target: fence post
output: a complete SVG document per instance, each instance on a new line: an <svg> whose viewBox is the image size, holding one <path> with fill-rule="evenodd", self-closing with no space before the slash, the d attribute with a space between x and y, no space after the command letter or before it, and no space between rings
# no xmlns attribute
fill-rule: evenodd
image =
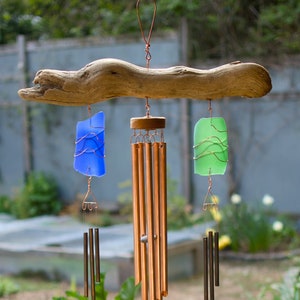
<svg viewBox="0 0 300 300"><path fill-rule="evenodd" d="M22 100L22 105L23 127L23 133L24 155L23 153L24 161L24 176L26 181L29 174L33 169L32 143L32 132L31 113L30 104ZM26 40L24 35L20 35L17 37L18 57L18 67L20 75L20 88L24 88L28 87L27 65L26 48Z"/></svg>

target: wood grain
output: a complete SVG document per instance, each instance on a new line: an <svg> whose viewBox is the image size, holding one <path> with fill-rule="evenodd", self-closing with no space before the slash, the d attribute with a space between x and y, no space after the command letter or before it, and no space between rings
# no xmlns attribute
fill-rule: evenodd
<svg viewBox="0 0 300 300"><path fill-rule="evenodd" d="M251 98L258 98L267 94L272 88L271 79L267 70L259 64L235 62L207 70L203 70L182 66L178 66L162 69L148 69L121 60L108 58L94 61L77 71L65 71L46 69L38 71L34 79L35 86L19 90L19 96L25 100L29 100L58 105L77 106L91 104L119 97L129 97L158 99L177 98L187 98L201 100L212 100L237 96Z"/></svg>

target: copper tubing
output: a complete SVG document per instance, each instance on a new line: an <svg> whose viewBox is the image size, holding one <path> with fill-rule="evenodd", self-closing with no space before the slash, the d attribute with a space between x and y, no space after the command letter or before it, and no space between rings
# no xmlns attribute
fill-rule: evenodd
<svg viewBox="0 0 300 300"><path fill-rule="evenodd" d="M154 300L156 296L156 285L155 287L156 279L155 269L154 236L154 223L153 216L154 218L153 211L154 213L153 206L153 180L152 175L153 177L152 170L152 143L145 143L145 154L146 188L146 196L147 218L147 225L148 233L147 231L148 251L148 269L149 291L149 296L150 300Z"/></svg>
<svg viewBox="0 0 300 300"><path fill-rule="evenodd" d="M147 233L146 228L145 202L145 189L144 182L145 184L144 155L144 143L138 143L138 177L139 199L139 204L140 224L136 226L140 226L140 236L139 241L142 236L146 236ZM147 278L148 280L147 271L147 248L146 243L141 243L141 277L142 283L141 288L142 300L148 300L148 285Z"/></svg>
<svg viewBox="0 0 300 300"><path fill-rule="evenodd" d="M95 235L95 250L96 268L96 282L100 282L100 250L99 233L99 229L97 228L96 227L94 231Z"/></svg>
<svg viewBox="0 0 300 300"><path fill-rule="evenodd" d="M139 196L139 167L138 152L139 144L131 144L132 166L132 186L133 208L133 212L134 234L134 262L135 282L136 286L141 280L141 257L140 226Z"/></svg>
<svg viewBox="0 0 300 300"><path fill-rule="evenodd" d="M219 286L220 285L219 274L219 232L215 232L214 235L214 247L215 265L215 286Z"/></svg>
<svg viewBox="0 0 300 300"><path fill-rule="evenodd" d="M168 294L168 260L167 237L167 180L166 157L166 143L161 142L159 147L160 173L160 222L161 244L161 278L162 276L161 283L161 293L165 298Z"/></svg>
<svg viewBox="0 0 300 300"><path fill-rule="evenodd" d="M91 292L92 300L95 300L95 281L94 264L94 243L93 234L93 230L91 227L89 230L89 240L90 258L90 269L91 287Z"/></svg>
<svg viewBox="0 0 300 300"><path fill-rule="evenodd" d="M154 206L154 219L155 241L155 276L156 296L156 300L162 299L161 288L161 243L160 220L160 167L159 152L159 148L160 144L157 142L153 142L153 176Z"/></svg>
<svg viewBox="0 0 300 300"><path fill-rule="evenodd" d="M203 273L204 289L204 300L208 300L208 244L207 237L204 237L203 240L203 263L204 269Z"/></svg>
<svg viewBox="0 0 300 300"><path fill-rule="evenodd" d="M87 297L88 297L88 234L86 231L83 235L83 254L84 272L84 296Z"/></svg>
<svg viewBox="0 0 300 300"><path fill-rule="evenodd" d="M208 236L208 245L209 263L209 270L210 288L210 300L214 300L214 265L213 248L213 232L211 231L209 231Z"/></svg>

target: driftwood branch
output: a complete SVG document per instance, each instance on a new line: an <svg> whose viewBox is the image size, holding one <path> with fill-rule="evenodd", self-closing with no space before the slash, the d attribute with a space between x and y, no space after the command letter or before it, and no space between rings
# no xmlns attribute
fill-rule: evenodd
<svg viewBox="0 0 300 300"><path fill-rule="evenodd" d="M22 99L59 105L77 106L91 104L118 97L128 97L160 99L169 98L186 98L204 100L213 100L225 97L237 96L251 98L258 98L263 96L271 90L271 79L267 70L259 64L235 62L207 70L202 70L181 66L162 69L149 69L137 66L121 60L113 59L100 59L89 64L77 71L41 70L36 74L34 81L34 87L19 90L19 94Z"/></svg>

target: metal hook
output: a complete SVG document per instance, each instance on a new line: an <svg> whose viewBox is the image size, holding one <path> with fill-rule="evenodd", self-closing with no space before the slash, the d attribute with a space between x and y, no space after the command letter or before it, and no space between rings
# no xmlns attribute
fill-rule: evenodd
<svg viewBox="0 0 300 300"><path fill-rule="evenodd" d="M92 176L89 176L88 181L88 188L86 193L82 202L82 210L85 211L87 210L92 211L98 207L97 205L97 201L95 196L91 189L91 184ZM93 201L86 201L91 194L92 198Z"/></svg>

